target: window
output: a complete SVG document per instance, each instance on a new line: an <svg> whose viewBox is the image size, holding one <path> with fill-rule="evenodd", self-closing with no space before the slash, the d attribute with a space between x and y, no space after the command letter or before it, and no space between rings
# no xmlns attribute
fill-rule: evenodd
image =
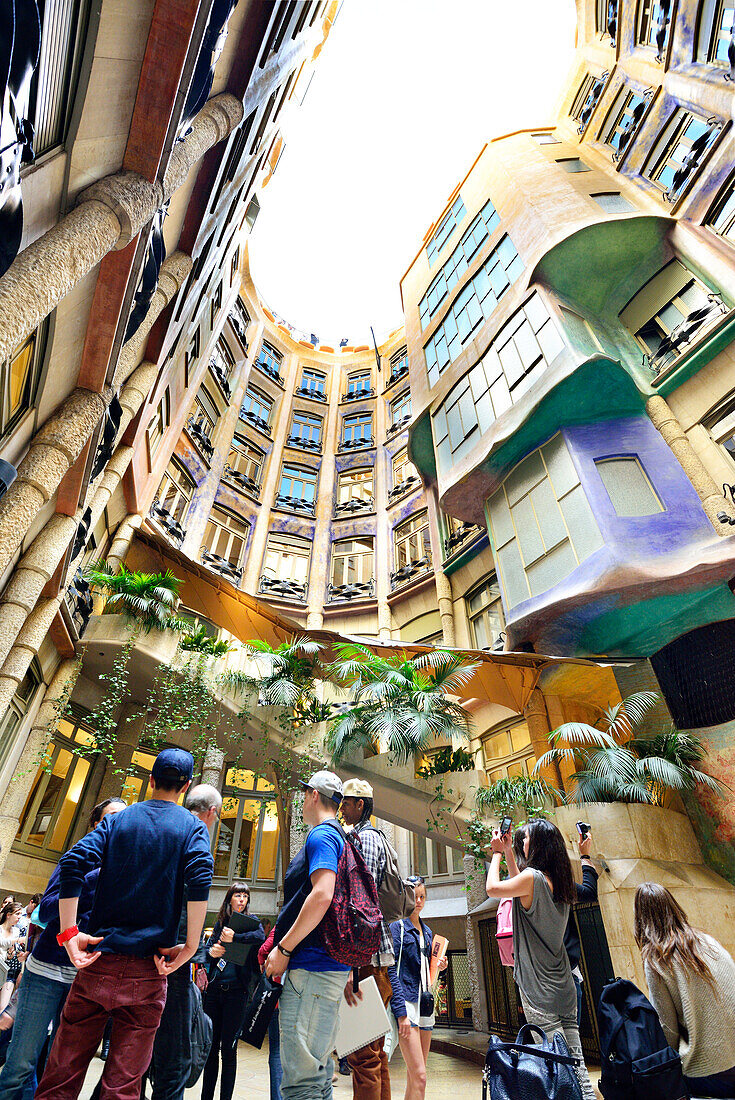
<svg viewBox="0 0 735 1100"><path fill-rule="evenodd" d="M249 313L242 299L239 296L235 301L233 310L230 315L230 321L234 330L243 349L247 350L247 344L246 337L247 329L251 322Z"/></svg>
<svg viewBox="0 0 735 1100"><path fill-rule="evenodd" d="M393 475L393 485L395 489L404 484L410 479L414 478L418 481L418 474L414 465L409 461L407 448L404 448L397 453L393 459L392 467Z"/></svg>
<svg viewBox="0 0 735 1100"><path fill-rule="evenodd" d="M590 120L600 98L609 74L605 73L599 76L591 74L586 75L574 99L570 112L570 116L579 123L578 129L579 133L583 133Z"/></svg>
<svg viewBox="0 0 735 1100"><path fill-rule="evenodd" d="M157 753L161 749L149 749L146 745L142 745L132 753L131 764L121 789L120 796L129 805L147 800L154 795L150 783L150 776ZM185 796L185 792L182 792L177 802L182 806ZM217 638L216 630L212 637ZM195 619L192 615L192 624Z"/></svg>
<svg viewBox="0 0 735 1100"><path fill-rule="evenodd" d="M663 507L637 457L627 456L595 460L597 470L617 515L621 517L636 517L652 515L664 511Z"/></svg>
<svg viewBox="0 0 735 1100"><path fill-rule="evenodd" d="M31 80L28 118L35 128L34 151L37 158L65 141L72 110L86 34L89 9L88 0L48 0L39 6L41 16L41 40L39 61Z"/></svg>
<svg viewBox="0 0 735 1100"><path fill-rule="evenodd" d="M26 412L33 407L38 378L38 370L45 340L45 325L26 339L0 366L0 437L11 431Z"/></svg>
<svg viewBox="0 0 735 1100"><path fill-rule="evenodd" d="M466 606L472 642L476 649L489 649L498 641L505 625L499 586L497 582L497 578L494 576L468 595L466 599Z"/></svg>
<svg viewBox="0 0 735 1100"><path fill-rule="evenodd" d="M183 467L172 459L164 473L157 495L158 506L182 525L195 488L195 484Z"/></svg>
<svg viewBox="0 0 735 1100"><path fill-rule="evenodd" d="M170 389L167 387L160 401L153 419L149 427L148 432L149 453L151 457L155 454L166 431L170 423Z"/></svg>
<svg viewBox="0 0 735 1100"><path fill-rule="evenodd" d="M343 585L358 584L368 585L373 580L373 539L371 535L357 538L334 541L332 548L332 585L336 588Z"/></svg>
<svg viewBox="0 0 735 1100"><path fill-rule="evenodd" d="M582 173L590 171L589 167L579 158L562 158L555 161L564 171L570 174Z"/></svg>
<svg viewBox="0 0 735 1100"><path fill-rule="evenodd" d="M645 47L654 47L657 51L657 60L662 61L669 33L671 0L639 0L637 39L638 44Z"/></svg>
<svg viewBox="0 0 735 1100"><path fill-rule="evenodd" d="M323 373L314 369L304 367L302 375L302 390L307 391L312 394L323 396L325 395L326 377Z"/></svg>
<svg viewBox="0 0 735 1100"><path fill-rule="evenodd" d="M663 129L652 150L642 174L660 187L668 201L674 202L684 193L721 131L721 121L714 119L705 120L678 107Z"/></svg>
<svg viewBox="0 0 735 1100"><path fill-rule="evenodd" d="M413 874L417 874L426 879L440 879L459 878L464 876L463 861L463 852L431 839L412 833L412 858L411 869Z"/></svg>
<svg viewBox="0 0 735 1100"><path fill-rule="evenodd" d="M248 526L226 510L213 506L205 530L203 541L203 547L209 554L213 554L226 561L235 571L242 565L248 534Z"/></svg>
<svg viewBox="0 0 735 1100"><path fill-rule="evenodd" d="M189 371L191 366L198 359L200 352L200 331L198 326L196 330L191 338L185 354L185 369L186 379L185 384L189 386Z"/></svg>
<svg viewBox="0 0 735 1100"><path fill-rule="evenodd" d="M592 193L590 197L607 213L623 213L634 212L636 208L625 198L618 192L604 192L602 193Z"/></svg>
<svg viewBox="0 0 735 1100"><path fill-rule="evenodd" d="M433 234L427 246L427 254L430 266L432 266L456 227L466 217L466 210L462 199L459 195L453 203L451 208L442 219Z"/></svg>
<svg viewBox="0 0 735 1100"><path fill-rule="evenodd" d="M345 504L353 500L365 501L373 504L373 490L374 472L372 468L365 469L355 469L344 471L339 474L337 499L339 504Z"/></svg>
<svg viewBox="0 0 735 1100"><path fill-rule="evenodd" d="M731 462L735 461L735 391L730 394L703 418L702 422L712 438L721 447Z"/></svg>
<svg viewBox="0 0 735 1100"><path fill-rule="evenodd" d="M596 7L596 28L598 33L603 37L609 35L612 41L612 45L616 45L618 14L618 0L597 0Z"/></svg>
<svg viewBox="0 0 735 1100"><path fill-rule="evenodd" d="M550 132L545 132L541 133L535 133L530 136L540 145L545 145L560 144L560 141Z"/></svg>
<svg viewBox="0 0 735 1100"><path fill-rule="evenodd" d="M275 884L279 861L279 832L277 810L272 785L263 779L256 779L255 774L233 765L227 767L223 789L223 806L213 837L214 877L229 882L239 880L251 884L262 883Z"/></svg>
<svg viewBox="0 0 735 1100"><path fill-rule="evenodd" d="M62 718L42 760L21 815L18 829L13 847L18 852L44 858L58 858L72 842L78 807L84 795L91 768L91 754L94 749L94 741L90 729L76 718ZM85 755L76 755L82 746L91 750Z"/></svg>
<svg viewBox="0 0 735 1100"><path fill-rule="evenodd" d="M257 366L267 374L276 379L280 379L280 367L282 360L282 354L270 344L264 341L262 344L257 362Z"/></svg>
<svg viewBox="0 0 735 1100"><path fill-rule="evenodd" d="M311 540L286 533L269 533L267 542L263 566L264 576L273 580L293 582L297 584L305 584L308 578L311 547Z"/></svg>
<svg viewBox="0 0 735 1100"><path fill-rule="evenodd" d="M735 243L735 175L733 175L728 182L707 219L706 224L715 232Z"/></svg>
<svg viewBox="0 0 735 1100"><path fill-rule="evenodd" d="M393 354L390 359L391 371L388 382L388 386L408 372L408 361L407 348L405 347Z"/></svg>
<svg viewBox="0 0 735 1100"><path fill-rule="evenodd" d="M15 747L17 731L23 719L34 699L38 686L41 682L41 677L34 661L17 687L14 695L0 719L0 772L4 768Z"/></svg>
<svg viewBox="0 0 735 1100"><path fill-rule="evenodd" d="M219 411L214 400L206 387L202 386L196 395L192 414L188 422L189 429L193 429L194 436L198 443L203 438L209 442L219 416Z"/></svg>
<svg viewBox="0 0 735 1100"><path fill-rule="evenodd" d="M217 314L222 304L222 299L223 287L221 279L215 290L210 303L210 328L213 330L215 326Z"/></svg>
<svg viewBox="0 0 735 1100"><path fill-rule="evenodd" d="M731 70L732 66L729 56L730 45L735 37L735 0L704 0L700 20L697 50L697 60L702 63L719 65Z"/></svg>
<svg viewBox="0 0 735 1100"><path fill-rule="evenodd" d="M261 476L265 459L265 454L247 440L237 435L233 439L224 470L224 476L236 475L230 479L251 489L259 488Z"/></svg>
<svg viewBox="0 0 735 1100"><path fill-rule="evenodd" d="M342 446L348 447L372 445L372 415L369 411L343 417L343 433Z"/></svg>
<svg viewBox="0 0 735 1100"><path fill-rule="evenodd" d="M614 159L619 158L627 149L641 122L647 106L647 102L643 95L628 90L624 87L618 94L607 117L600 134L600 139L614 150Z"/></svg>
<svg viewBox="0 0 735 1100"><path fill-rule="evenodd" d="M273 404L272 400L253 386L249 385L246 391L239 415L255 422L257 426L269 431L269 422Z"/></svg>
<svg viewBox="0 0 735 1100"><path fill-rule="evenodd" d="M491 782L496 782L500 779L531 775L536 763L529 730L526 721L521 721L509 727L488 731L482 738L482 745L485 767Z"/></svg>
<svg viewBox="0 0 735 1100"><path fill-rule="evenodd" d="M406 566L421 563L428 565L431 563L431 553L428 514L425 509L410 517L394 529L394 551L396 571Z"/></svg>
<svg viewBox="0 0 735 1100"><path fill-rule="evenodd" d="M371 371L362 371L348 375L346 397L353 398L368 395L372 392L371 383Z"/></svg>
<svg viewBox="0 0 735 1100"><path fill-rule="evenodd" d="M518 401L563 349L564 345L558 330L542 298L535 292L500 330L483 357L451 392L433 417L433 429L438 461L442 469L449 469L453 461L468 452L475 443L474 430L484 433L499 416Z"/></svg>
<svg viewBox="0 0 735 1100"><path fill-rule="evenodd" d="M419 305L422 330L426 328L441 303L461 278L481 244L498 228L500 221L492 202L488 201L463 235L462 239L431 283Z"/></svg>
<svg viewBox="0 0 735 1100"><path fill-rule="evenodd" d="M529 455L518 464L487 503L493 548L507 607L513 607L530 597L537 596L552 588L576 568L578 564L603 545L599 530L563 438L559 433L546 444Z"/></svg>
<svg viewBox="0 0 735 1100"><path fill-rule="evenodd" d="M317 479L317 471L313 469L284 463L282 470L281 480L277 503L279 498L293 498L314 504Z"/></svg>
<svg viewBox="0 0 735 1100"><path fill-rule="evenodd" d="M406 391L390 403L391 419L391 423L394 425L400 422L405 418L410 418L411 414L411 394L409 390Z"/></svg>
<svg viewBox="0 0 735 1100"><path fill-rule="evenodd" d="M225 340L220 338L217 342L213 350L209 366L216 381L228 400L230 396L230 381L235 365L234 359Z"/></svg>
<svg viewBox="0 0 735 1100"><path fill-rule="evenodd" d="M440 374L460 354L462 346L477 326L492 314L502 296L523 271L523 265L509 237L505 236L490 254L482 267L472 280L462 290L453 303L444 320L424 348L430 387L437 382Z"/></svg>
<svg viewBox="0 0 735 1100"><path fill-rule="evenodd" d="M323 421L321 417L304 411L295 411L293 415L290 434L287 440L289 444L298 444L319 450L321 443L321 434Z"/></svg>
<svg viewBox="0 0 735 1100"><path fill-rule="evenodd" d="M232 286L235 282L239 272L240 252L240 247L239 244L232 256L230 271L230 282Z"/></svg>

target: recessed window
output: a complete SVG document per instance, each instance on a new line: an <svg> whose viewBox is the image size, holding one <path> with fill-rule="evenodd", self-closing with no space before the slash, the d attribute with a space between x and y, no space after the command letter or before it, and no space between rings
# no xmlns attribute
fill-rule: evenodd
<svg viewBox="0 0 735 1100"><path fill-rule="evenodd" d="M678 107L664 127L653 147L642 174L660 187L669 201L674 202L688 189L721 131L722 125L719 120L701 118L683 109Z"/></svg>
<svg viewBox="0 0 735 1100"><path fill-rule="evenodd" d="M362 501L373 504L373 495L374 473L372 468L345 470L339 474L338 485L338 503L345 504L353 500Z"/></svg>
<svg viewBox="0 0 735 1100"><path fill-rule="evenodd" d="M67 134L84 47L90 8L89 0L72 3L67 0L62 3L46 3L39 5L41 17L41 36L39 60L31 78L28 117L34 128L33 148L36 158L63 143Z"/></svg>
<svg viewBox="0 0 735 1100"><path fill-rule="evenodd" d="M167 387L158 406L154 417L148 430L149 449L151 457L156 453L164 434L170 423L170 389Z"/></svg>
<svg viewBox="0 0 735 1100"><path fill-rule="evenodd" d="M560 144L560 142L553 133L547 132L535 133L530 136L540 145L547 145Z"/></svg>
<svg viewBox="0 0 735 1100"><path fill-rule="evenodd" d="M200 353L200 331L198 326L190 340L185 355L186 386L189 382L189 374L191 366L196 363Z"/></svg>
<svg viewBox="0 0 735 1100"><path fill-rule="evenodd" d="M735 0L704 0L701 7L699 30L697 44L697 62L718 65L725 69L732 69L729 53L732 42L735 38Z"/></svg>
<svg viewBox="0 0 735 1100"><path fill-rule="evenodd" d="M601 193L592 193L591 197L606 213L626 213L635 211L636 208L625 198L618 192L603 192Z"/></svg>
<svg viewBox="0 0 735 1100"><path fill-rule="evenodd" d="M447 214L443 218L434 232L427 246L427 253L429 266L433 266L442 250L457 226L466 216L466 209L460 195L455 200Z"/></svg>
<svg viewBox="0 0 735 1100"><path fill-rule="evenodd" d="M303 467L288 463L284 463L282 470L281 481L279 491L279 498L290 498L314 504L317 480L317 471L307 467Z"/></svg>
<svg viewBox="0 0 735 1100"><path fill-rule="evenodd" d="M298 409L293 415L290 434L286 443L305 446L317 450L321 444L321 434L323 422L322 417Z"/></svg>
<svg viewBox="0 0 735 1100"><path fill-rule="evenodd" d="M408 389L390 404L391 418L391 424L394 425L411 416L412 403L411 400L411 394Z"/></svg>
<svg viewBox="0 0 735 1100"><path fill-rule="evenodd" d="M231 261L230 274L230 281L233 285L239 273L240 251L240 247L238 246L233 254Z"/></svg>
<svg viewBox="0 0 735 1100"><path fill-rule="evenodd" d="M262 779L256 782L255 776L233 765L228 767L222 793L223 798L222 807L214 832L212 847L214 859L214 877L226 882L243 881L252 885L259 883L274 884L279 863L279 827L275 800L256 793L268 788Z"/></svg>
<svg viewBox="0 0 735 1100"><path fill-rule="evenodd" d="M184 468L178 463L173 458L165 471L155 499L158 508L182 526L195 489L195 483Z"/></svg>
<svg viewBox="0 0 735 1100"><path fill-rule="evenodd" d="M640 125L647 106L647 102L643 95L623 88L616 97L610 110L600 133L600 139L614 150L614 155L613 159L620 158L630 145Z"/></svg>
<svg viewBox="0 0 735 1100"><path fill-rule="evenodd" d="M311 541L302 537L286 533L271 532L268 537L263 565L264 576L273 581L285 581L305 586L308 578L311 548Z"/></svg>
<svg viewBox="0 0 735 1100"><path fill-rule="evenodd" d="M257 366L272 377L276 379L280 379L280 366L283 358L281 353L269 343L263 341L257 361Z"/></svg>
<svg viewBox="0 0 735 1100"><path fill-rule="evenodd" d="M4 713L0 719L0 772L4 768L17 745L16 736L20 725L32 702L41 679L34 660L25 675L18 685L10 702L5 705ZM67 719L62 719L60 725L71 726Z"/></svg>
<svg viewBox="0 0 735 1100"><path fill-rule="evenodd" d="M604 89L609 73L605 71L602 75L587 74L584 79L573 101L569 116L579 123L578 132L583 134L590 120Z"/></svg>
<svg viewBox="0 0 735 1100"><path fill-rule="evenodd" d="M343 585L369 585L373 579L373 571L374 541L372 535L350 539L338 540L332 544L332 585L337 588Z"/></svg>
<svg viewBox="0 0 735 1100"><path fill-rule="evenodd" d="M203 538L203 551L222 559L235 571L241 570L243 562L248 533L248 526L230 512L215 506L211 510Z"/></svg>
<svg viewBox="0 0 735 1100"><path fill-rule="evenodd" d="M358 398L362 396L366 396L372 394L371 381L371 371L361 371L348 375L346 394L347 398Z"/></svg>
<svg viewBox="0 0 735 1100"><path fill-rule="evenodd" d="M735 175L733 175L728 182L717 200L713 209L707 219L706 224L715 232L731 241L735 241Z"/></svg>
<svg viewBox="0 0 735 1100"><path fill-rule="evenodd" d="M637 43L642 46L656 49L656 60L660 62L663 58L670 34L671 10L672 0L639 0L637 22Z"/></svg>
<svg viewBox="0 0 735 1100"><path fill-rule="evenodd" d="M326 375L314 369L304 367L302 375L302 389L316 395L324 396L326 384Z"/></svg>
<svg viewBox="0 0 735 1100"><path fill-rule="evenodd" d="M0 436L7 434L33 405L38 378L38 371L44 340L39 338L40 328L26 339L21 346L0 364Z"/></svg>
<svg viewBox="0 0 735 1100"><path fill-rule="evenodd" d="M223 292L222 281L220 281L215 290L210 305L210 328L215 329L217 314L222 304L222 294Z"/></svg>
<svg viewBox="0 0 735 1100"><path fill-rule="evenodd" d="M250 487L247 482L252 483L252 487L259 487L265 456L264 452L256 447L243 437L234 435L228 456L223 475L227 479L245 487Z"/></svg>
<svg viewBox="0 0 735 1100"><path fill-rule="evenodd" d="M206 387L202 386L196 395L192 414L188 422L189 426L202 433L207 439L211 437L220 414L216 404Z"/></svg>
<svg viewBox="0 0 735 1100"><path fill-rule="evenodd" d="M621 517L639 517L652 515L664 511L663 507L637 457L628 456L596 460L595 465L617 515Z"/></svg>
<svg viewBox="0 0 735 1100"><path fill-rule="evenodd" d="M580 158L562 158L555 161L564 171L570 174L582 173L590 171L590 169Z"/></svg>
<svg viewBox="0 0 735 1100"><path fill-rule="evenodd" d="M418 479L418 473L413 463L409 461L407 448L404 448L395 455L392 463L393 483L393 487L397 488L403 485L412 478Z"/></svg>
<svg viewBox="0 0 735 1100"><path fill-rule="evenodd" d="M426 327L447 295L459 281L481 244L498 228L500 221L492 202L488 201L466 230L457 246L434 278L419 304L422 331Z"/></svg>
<svg viewBox="0 0 735 1100"><path fill-rule="evenodd" d="M240 416L254 422L258 425L268 429L273 404L272 400L256 388L249 385L244 396L240 412Z"/></svg>
<svg viewBox="0 0 735 1100"><path fill-rule="evenodd" d="M391 370L390 376L388 380L389 384L408 372L408 361L407 348L404 347L392 355L390 360Z"/></svg>
<svg viewBox="0 0 735 1100"><path fill-rule="evenodd" d="M239 341L244 350L247 351L247 342L246 337L247 329L251 322L250 316L246 306L242 299L239 296L235 301L233 310L230 316L230 320Z"/></svg>
<svg viewBox="0 0 735 1100"><path fill-rule="evenodd" d="M427 510L415 514L394 529L394 541L396 569L400 569L409 564L420 562L430 564L431 556L428 515Z"/></svg>
<svg viewBox="0 0 735 1100"><path fill-rule="evenodd" d="M347 447L372 445L373 441L372 432L372 413L367 412L343 417L343 430L342 445Z"/></svg>
<svg viewBox="0 0 735 1100"><path fill-rule="evenodd" d="M596 5L596 27L599 34L604 37L609 35L612 46L616 45L618 18L618 0L597 0Z"/></svg>
<svg viewBox="0 0 735 1100"><path fill-rule="evenodd" d="M493 575L490 579L485 581L468 595L465 602L470 628L472 643L476 649L489 649L497 642L505 626L500 590L497 578Z"/></svg>

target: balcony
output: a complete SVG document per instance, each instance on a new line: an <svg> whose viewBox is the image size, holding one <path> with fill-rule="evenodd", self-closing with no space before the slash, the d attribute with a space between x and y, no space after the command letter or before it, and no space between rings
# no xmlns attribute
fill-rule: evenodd
<svg viewBox="0 0 735 1100"><path fill-rule="evenodd" d="M687 189L693 177L700 167L702 161L713 145L724 126L723 121L715 117L711 117L707 119L708 128L693 143L683 162L673 176L671 188L663 194L664 201L674 204L679 200Z"/></svg>
<svg viewBox="0 0 735 1100"><path fill-rule="evenodd" d="M260 491L260 485L247 475L231 467L230 463L225 463L222 475L223 479L234 484L238 488L256 497L259 497Z"/></svg>
<svg viewBox="0 0 735 1100"><path fill-rule="evenodd" d="M426 556L414 562L409 562L398 570L390 574L390 586L392 591L394 591L422 573L428 572L431 568L431 561L430 557Z"/></svg>
<svg viewBox="0 0 735 1100"><path fill-rule="evenodd" d="M589 92L578 117L578 126L577 131L580 136L584 134L602 94L609 76L609 71L604 71L594 82Z"/></svg>
<svg viewBox="0 0 735 1100"><path fill-rule="evenodd" d="M242 312L238 299L235 304L235 307L231 313L229 318L232 326L247 356L248 353L248 346L246 336L247 327L250 323L250 318Z"/></svg>
<svg viewBox="0 0 735 1100"><path fill-rule="evenodd" d="M261 417L251 411L241 408L239 415L241 419L246 420L266 435L271 436L271 427L269 423Z"/></svg>
<svg viewBox="0 0 735 1100"><path fill-rule="evenodd" d="M231 399L231 388L228 376L228 372L224 369L220 361L216 358L211 358L209 365L210 369L217 383L228 401Z"/></svg>
<svg viewBox="0 0 735 1100"><path fill-rule="evenodd" d="M319 401L326 404L327 399L324 392L304 386L299 386L294 392L295 396L299 396Z"/></svg>
<svg viewBox="0 0 735 1100"><path fill-rule="evenodd" d="M308 582L303 582L274 578L262 575L259 582L258 592L267 596L273 596L303 602L307 600Z"/></svg>
<svg viewBox="0 0 735 1100"><path fill-rule="evenodd" d="M355 498L350 498L349 500L337 503L334 510L335 516L338 517L350 516L358 513L369 512L373 510L375 506L373 499Z"/></svg>
<svg viewBox="0 0 735 1100"><path fill-rule="evenodd" d="M390 425L386 432L386 439L390 440L402 431L406 429L412 418L412 414L408 413Z"/></svg>
<svg viewBox="0 0 735 1100"><path fill-rule="evenodd" d="M415 475L411 475L403 481L394 486L388 493L388 502L393 503L414 490L419 487L421 483L419 477Z"/></svg>
<svg viewBox="0 0 735 1100"><path fill-rule="evenodd" d="M158 525L164 529L172 542L178 547L183 541L185 532L178 520L165 508L161 506L157 498L154 499L149 510L150 516L154 518Z"/></svg>
<svg viewBox="0 0 735 1100"><path fill-rule="evenodd" d="M211 460L214 452L214 447L210 440L207 432L201 424L192 417L187 422L186 429L188 433L208 460Z"/></svg>
<svg viewBox="0 0 735 1100"><path fill-rule="evenodd" d="M66 603L71 615L72 621L79 637L83 634L93 610L93 600L90 585L84 577L81 569L77 569L73 579L66 592Z"/></svg>
<svg viewBox="0 0 735 1100"><path fill-rule="evenodd" d="M321 454L322 449L321 444L321 440L314 440L296 435L291 434L287 437L285 442L287 446L307 451L314 453Z"/></svg>
<svg viewBox="0 0 735 1100"><path fill-rule="evenodd" d="M277 383L279 386L283 387L283 382L278 369L273 367L271 364L260 359L258 359L255 364L256 367L267 376Z"/></svg>
<svg viewBox="0 0 735 1100"><path fill-rule="evenodd" d="M348 601L355 599L365 599L374 597L374 578L371 577L369 581L365 582L358 582L346 583L339 585L328 584L327 589L327 602Z"/></svg>
<svg viewBox="0 0 735 1100"><path fill-rule="evenodd" d="M275 508L282 508L304 515L312 517L315 515L315 501L291 496L278 493L275 498Z"/></svg>
<svg viewBox="0 0 735 1100"><path fill-rule="evenodd" d="M617 42L618 14L618 0L608 0L606 20L606 31L610 38L612 47L615 47Z"/></svg>
<svg viewBox="0 0 735 1100"><path fill-rule="evenodd" d="M369 397L375 396L375 390L371 386L366 388L359 388L342 395L341 400L343 402L349 402Z"/></svg>
<svg viewBox="0 0 735 1100"><path fill-rule="evenodd" d="M445 557L449 557L461 546L471 541L480 534L483 533L483 529L479 526L475 524L463 523L459 528L444 539Z"/></svg>
<svg viewBox="0 0 735 1100"><path fill-rule="evenodd" d="M235 566L228 560L214 553L210 552L206 546L202 546L200 559L201 563L213 571L237 584L241 580L243 572L243 566Z"/></svg>
<svg viewBox="0 0 735 1100"><path fill-rule="evenodd" d="M408 374L408 364L406 359L393 367L386 386L389 387Z"/></svg>
<svg viewBox="0 0 735 1100"><path fill-rule="evenodd" d="M718 295L709 294L707 305L697 308L664 338L656 351L646 358L655 380L681 355L685 346L720 317L728 313L729 308Z"/></svg>
<svg viewBox="0 0 735 1100"><path fill-rule="evenodd" d="M340 451L362 449L370 448L375 446L375 440L371 437L366 438L353 439L347 439L342 441L339 447Z"/></svg>

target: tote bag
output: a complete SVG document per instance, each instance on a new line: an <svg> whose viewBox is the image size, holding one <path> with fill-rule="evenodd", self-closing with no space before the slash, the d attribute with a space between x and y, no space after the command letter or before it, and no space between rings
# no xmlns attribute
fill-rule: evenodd
<svg viewBox="0 0 735 1100"><path fill-rule="evenodd" d="M273 981L263 973L260 978L253 994L247 1004L240 1036L242 1040L258 1049L261 1049L271 1019L277 1006L283 987L279 984Z"/></svg>
<svg viewBox="0 0 735 1100"><path fill-rule="evenodd" d="M550 1041L545 1032L536 1026L527 1024L522 1027L515 1043L506 1043L493 1034L490 1038L483 1075L483 1100L582 1100L581 1088L575 1070L578 1060L570 1055L564 1036L556 1032ZM541 1043L532 1045L533 1032L541 1036Z"/></svg>

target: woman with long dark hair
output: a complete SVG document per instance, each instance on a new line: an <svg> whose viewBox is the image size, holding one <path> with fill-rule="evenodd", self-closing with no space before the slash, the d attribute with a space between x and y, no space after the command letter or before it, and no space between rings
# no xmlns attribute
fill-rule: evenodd
<svg viewBox="0 0 735 1100"><path fill-rule="evenodd" d="M236 1078L237 1058L237 1041L242 1025L246 1003L249 977L254 968L258 949L265 939L262 923L253 931L237 933L227 924L233 913L249 913L250 889L245 883L235 882L229 886L208 944L210 963L208 970L208 985L203 997L203 1006L213 1025L213 1039L203 1076L202 1100L213 1100L221 1060L220 1100L231 1100ZM225 959L226 944L233 942L251 946L252 966L250 960L241 965Z"/></svg>
<svg viewBox="0 0 735 1100"><path fill-rule="evenodd" d="M735 1098L735 961L718 941L691 926L684 911L670 892L661 885L648 882L637 887L634 903L634 935L642 956L651 1001L657 1011L670 1046L680 1054L686 1082L695 1097Z"/></svg>
<svg viewBox="0 0 735 1100"><path fill-rule="evenodd" d="M526 1021L543 1029L550 1038L557 1031L564 1035L571 1055L579 1059L577 1073L584 1100L595 1100L595 1095L584 1063L577 1019L577 996L564 940L570 910L576 899L576 890L571 865L561 833L553 823L544 819L532 819L525 827L523 838L524 869L519 871L513 852L513 839L509 830L503 837L496 828L491 844L492 856L486 887L489 897L513 899L514 978L519 989ZM501 880L500 869L503 855L508 866L508 877Z"/></svg>

